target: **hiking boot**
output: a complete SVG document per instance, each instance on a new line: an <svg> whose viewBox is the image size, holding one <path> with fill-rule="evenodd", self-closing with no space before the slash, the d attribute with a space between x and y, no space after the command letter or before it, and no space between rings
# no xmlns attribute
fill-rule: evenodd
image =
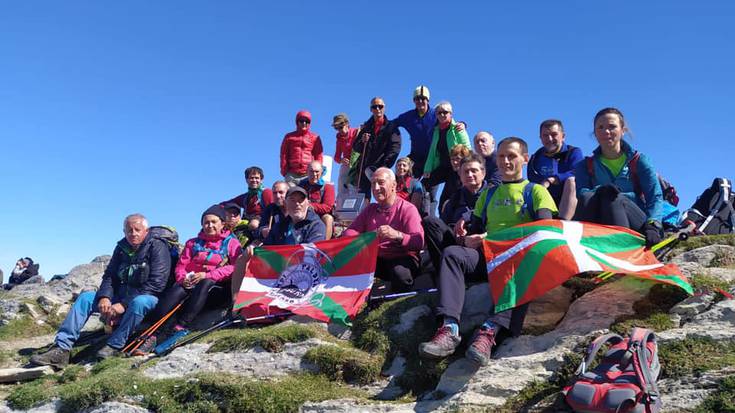
<svg viewBox="0 0 735 413"><path fill-rule="evenodd" d="M108 345L106 345L100 349L96 354L96 355L99 360L103 360L107 359L111 357L118 356L121 352L117 349L113 348Z"/></svg>
<svg viewBox="0 0 735 413"><path fill-rule="evenodd" d="M419 344L419 352L421 356L429 358L443 358L454 353L461 340L461 336L452 334L452 327L445 325L438 329L434 336L430 341Z"/></svg>
<svg viewBox="0 0 735 413"><path fill-rule="evenodd" d="M470 345L465 354L466 358L481 366L486 366L491 357L491 352L492 348L495 344L495 329L479 328L476 332Z"/></svg>
<svg viewBox="0 0 735 413"><path fill-rule="evenodd" d="M41 354L34 355L30 358L30 362L35 365L42 366L51 366L58 369L62 369L68 365L70 357L70 351L61 348L56 345L49 350Z"/></svg>
<svg viewBox="0 0 735 413"><path fill-rule="evenodd" d="M156 336L149 336L142 345L141 345L136 349L131 352L131 356L143 356L153 352L157 344L157 340Z"/></svg>

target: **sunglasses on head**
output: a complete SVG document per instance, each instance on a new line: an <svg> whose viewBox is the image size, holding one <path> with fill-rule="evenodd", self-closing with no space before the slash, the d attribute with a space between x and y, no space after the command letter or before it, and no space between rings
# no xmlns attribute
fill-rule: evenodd
<svg viewBox="0 0 735 413"><path fill-rule="evenodd" d="M384 105L379 104L375 104L370 106L372 110L379 109L383 109L384 107Z"/></svg>
<svg viewBox="0 0 735 413"><path fill-rule="evenodd" d="M311 121L309 119L303 118L301 118L296 121L299 123L305 123L309 124Z"/></svg>

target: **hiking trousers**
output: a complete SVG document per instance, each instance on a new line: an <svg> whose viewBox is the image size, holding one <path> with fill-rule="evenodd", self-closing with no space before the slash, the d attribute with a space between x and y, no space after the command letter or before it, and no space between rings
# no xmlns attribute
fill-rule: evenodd
<svg viewBox="0 0 735 413"><path fill-rule="evenodd" d="M454 245L446 248L442 255L439 273L439 305L436 312L442 316L451 317L459 321L464 304L466 287L466 282L488 282L485 256L475 249ZM488 320L511 331L516 336L520 331L527 306L525 305L514 309L507 310L497 313L491 309Z"/></svg>
<svg viewBox="0 0 735 413"><path fill-rule="evenodd" d="M637 231L639 231L645 223L647 219L646 213L632 200L628 197L620 193L613 197L606 193L591 192L591 190L578 198L577 208L575 213L574 220L598 223L600 224L621 226Z"/></svg>
<svg viewBox="0 0 735 413"><path fill-rule="evenodd" d="M99 299L94 291L89 291L81 294L74 303L57 333L55 343L59 347L65 350L70 350L78 338L82 328L92 313L98 310ZM132 299L122 316L119 324L110 336L107 343L111 348L120 349L124 347L128 338L132 334L148 312L156 306L158 298L152 295L142 294ZM110 299L113 304L121 302L119 298Z"/></svg>
<svg viewBox="0 0 735 413"><path fill-rule="evenodd" d="M217 283L207 277L199 282L190 290L185 289L181 284L175 283L163 293L160 302L153 315L153 319L157 320L161 318L175 307L179 303L186 300L181 309L177 318L177 324L184 326L188 326L204 308L207 304L220 306L221 305L229 304L231 300L231 294L230 279Z"/></svg>
<svg viewBox="0 0 735 413"><path fill-rule="evenodd" d="M457 244L453 231L446 223L439 218L435 217L425 217L422 221L426 242L426 246L434 268L438 272L441 262L442 252L448 247Z"/></svg>
<svg viewBox="0 0 735 413"><path fill-rule="evenodd" d="M384 258L378 257L376 265L375 273L378 278L391 283L391 292L405 292L410 291L413 286L414 280L418 275L420 268L419 257L412 255L392 258Z"/></svg>

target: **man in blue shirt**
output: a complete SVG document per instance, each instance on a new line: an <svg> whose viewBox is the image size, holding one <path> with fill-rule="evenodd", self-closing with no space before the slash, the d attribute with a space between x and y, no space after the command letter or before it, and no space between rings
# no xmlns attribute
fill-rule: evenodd
<svg viewBox="0 0 735 413"><path fill-rule="evenodd" d="M547 188L559 208L559 218L566 220L571 220L575 212L577 202L574 172L576 164L584 159L581 149L565 143L565 135L561 120L549 119L542 122L540 126L540 137L543 147L538 150L531 156L528 166L528 177L529 181L540 184Z"/></svg>

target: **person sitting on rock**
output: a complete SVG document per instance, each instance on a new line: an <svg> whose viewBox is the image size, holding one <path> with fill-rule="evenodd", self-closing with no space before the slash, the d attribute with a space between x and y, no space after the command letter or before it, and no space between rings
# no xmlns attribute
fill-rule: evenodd
<svg viewBox="0 0 735 413"><path fill-rule="evenodd" d="M239 205L243 208L244 212L242 219L248 220L248 227L251 232L255 231L260 224L260 215L265 207L273 202L273 194L269 188L263 188L264 171L259 167L254 166L247 168L244 172L248 189L246 193L241 194L229 200L222 202L221 205L232 203ZM254 238L252 233L248 235L250 239Z"/></svg>
<svg viewBox="0 0 735 413"><path fill-rule="evenodd" d="M334 222L333 211L335 203L335 191L333 183L324 182L322 178L323 168L320 161L312 161L307 170L307 177L299 182L298 185L307 191L311 207L320 217L324 223L326 228L326 239L331 239Z"/></svg>
<svg viewBox="0 0 735 413"><path fill-rule="evenodd" d="M461 160L459 169L462 185L444 205L440 218L434 217L425 217L422 222L426 239L426 246L435 269L439 269L443 250L452 245L457 245L457 238L454 231L455 225L458 221L470 222L471 214L475 207L477 199L487 186L484 181L485 175L485 166L484 159L481 155L473 153Z"/></svg>
<svg viewBox="0 0 735 413"><path fill-rule="evenodd" d="M224 225L225 229L231 232L237 238L241 245L247 245L250 241L249 235L253 232L249 230L248 221L243 219L242 218L242 212L241 208L238 204L231 202L223 205L225 213L225 218Z"/></svg>
<svg viewBox="0 0 735 413"><path fill-rule="evenodd" d="M124 238L117 243L111 259L104 272L101 283L97 292L90 291L80 294L56 334L54 345L49 351L31 357L30 362L36 365L49 365L61 369L69 363L70 350L78 338L82 328L92 313L98 311L109 321L117 320L118 326L107 340L107 344L97 352L97 356L102 359L117 355L143 319L158 303L158 297L165 288L170 274L171 256L168 245L163 241L151 236L147 219L142 214L131 214L124 219Z"/></svg>
<svg viewBox="0 0 735 413"><path fill-rule="evenodd" d="M651 246L660 242L664 236L662 223L664 202L663 195L656 171L648 157L633 149L631 145L623 138L628 131L622 112L615 108L604 108L597 113L593 121L594 133L599 145L593 152L592 156L577 164L575 171L578 203L575 216L576 220L626 227L639 232L645 236L647 246Z"/></svg>
<svg viewBox="0 0 735 413"><path fill-rule="evenodd" d="M305 189L299 186L292 186L287 191L285 200L286 218L278 222L274 223L262 245L295 245L305 243L312 243L325 240L326 229L323 222L310 206L308 195ZM232 292L233 302L235 301L241 285L247 262L253 254L254 248L252 244L244 250L242 255L238 258L232 278Z"/></svg>
<svg viewBox="0 0 735 413"><path fill-rule="evenodd" d="M487 267L483 250L483 240L486 234L536 219L551 219L556 211L556 206L546 188L523 179L523 166L528 163L529 156L526 142L516 136L501 140L497 153L497 166L502 175L502 182L489 197L490 188L485 189L477 199L470 223L460 220L454 228L460 245L449 246L443 251L439 268L439 305L436 312L443 317L443 323L431 340L420 344L419 349L421 356L429 358L443 358L453 353L461 340L459 333L460 316L464 302L466 281L487 282ZM475 333L465 356L479 365L485 365L489 360L496 338L501 330L508 330L513 335L519 335L528 305L524 305L513 309L492 314ZM532 211L525 207L533 204ZM527 192L527 185L531 186Z"/></svg>
<svg viewBox="0 0 735 413"><path fill-rule="evenodd" d="M30 284L33 283L44 283L43 277L39 275L39 264L34 263L32 259L28 257L24 257L19 259L16 263L15 267L11 273L8 283L2 286L6 290L10 290L18 285L26 283Z"/></svg>
<svg viewBox="0 0 735 413"><path fill-rule="evenodd" d="M285 181L280 180L273 183L272 189L274 201L265 208L261 214L260 225L256 233L256 238L260 243L267 238L269 233L273 226L277 224L286 218L285 205L286 196L289 186Z"/></svg>
<svg viewBox="0 0 735 413"><path fill-rule="evenodd" d="M540 138L543 146L531 156L528 166L528 177L529 181L541 184L547 188L557 204L559 211L559 219L571 220L575 212L577 202L574 172L575 167L584 157L581 149L565 143L565 135L561 121L553 118L542 122L540 126Z"/></svg>
<svg viewBox="0 0 735 413"><path fill-rule="evenodd" d="M225 226L225 209L219 205L213 205L201 215L201 230L197 236L187 241L175 269L176 282L162 294L160 302L151 318L157 321L169 312L179 303L183 301L181 309L177 315L171 332L177 339L188 334L190 325L198 314L202 311L207 303L223 306L229 303L230 282L236 260L240 256L241 246L238 240ZM156 336L152 336L141 347L140 351L146 353L154 348L157 340Z"/></svg>
<svg viewBox="0 0 735 413"><path fill-rule="evenodd" d="M371 231L376 231L379 241L378 254L375 272L375 276L391 283L391 289L397 292L408 291L412 288L414 280L418 275L420 266L419 253L424 243L424 233L421 223L421 218L417 209L414 205L397 196L396 187L396 177L391 169L384 167L376 169L371 181L372 194L376 201L365 208L344 232L342 236L352 236Z"/></svg>
<svg viewBox="0 0 735 413"><path fill-rule="evenodd" d="M423 201L424 191L420 181L412 176L413 162L410 157L402 157L396 161L395 171L397 183L396 193L399 198L410 202L419 210L421 210Z"/></svg>

